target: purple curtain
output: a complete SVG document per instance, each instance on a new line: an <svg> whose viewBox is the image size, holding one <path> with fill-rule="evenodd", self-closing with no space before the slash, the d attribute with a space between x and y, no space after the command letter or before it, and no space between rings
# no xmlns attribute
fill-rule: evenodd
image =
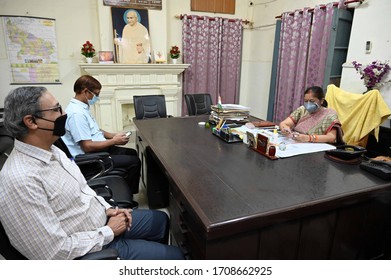
<svg viewBox="0 0 391 280"><path fill-rule="evenodd" d="M294 12L293 16L289 15L289 12L283 13L282 18L279 53L276 92L274 108L274 121L279 122L287 117L293 109L298 107L302 102L302 95L305 85L306 70L308 53L309 37L311 26L311 14L306 7L302 12L298 10Z"/></svg>
<svg viewBox="0 0 391 280"><path fill-rule="evenodd" d="M295 11L292 17L289 12L283 14L281 27L277 78L273 121L279 122L285 119L291 112L302 104L304 91L307 87L317 85L323 87L324 75L334 12L333 3L329 3L323 10L320 6L316 6L313 12L309 12L308 8L303 9L303 11Z"/></svg>
<svg viewBox="0 0 391 280"><path fill-rule="evenodd" d="M306 82L306 85L309 86L317 85L322 87L323 83L327 56L333 17L334 11L333 3L328 3L324 9L321 9L319 5L315 7L313 14L313 18L312 27L310 38L310 49L308 63Z"/></svg>
<svg viewBox="0 0 391 280"><path fill-rule="evenodd" d="M243 27L240 20L225 19L218 17L212 18L208 17L190 16L185 15L182 20L183 24L183 28L182 32L183 38L183 59L184 63L191 64L184 74L184 94L201 93L210 93L215 105L220 94L223 103L238 103L239 94L242 36ZM183 101L182 108L182 115L187 114L187 109Z"/></svg>

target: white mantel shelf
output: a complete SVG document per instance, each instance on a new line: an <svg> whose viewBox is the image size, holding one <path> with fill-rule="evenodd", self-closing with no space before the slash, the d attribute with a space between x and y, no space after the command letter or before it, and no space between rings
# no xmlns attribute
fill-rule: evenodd
<svg viewBox="0 0 391 280"><path fill-rule="evenodd" d="M167 115L177 116L181 116L182 102L182 73L191 65L187 64L127 64L79 63L82 74L89 74L98 80L102 86L100 97L100 101L94 105L94 113L96 118L102 129L110 132L123 131L125 127L131 126L134 115L133 100L133 95L148 95L161 94L165 96L167 111Z"/></svg>
<svg viewBox="0 0 391 280"><path fill-rule="evenodd" d="M93 75L97 75L106 74L104 75L113 74L165 74L169 74L178 75L190 66L190 64L121 64L117 63L113 64L93 63L80 63L80 68L89 74Z"/></svg>

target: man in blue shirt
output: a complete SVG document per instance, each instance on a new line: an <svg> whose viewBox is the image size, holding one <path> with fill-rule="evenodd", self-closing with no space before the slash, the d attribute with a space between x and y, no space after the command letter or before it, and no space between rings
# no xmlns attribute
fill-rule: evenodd
<svg viewBox="0 0 391 280"><path fill-rule="evenodd" d="M100 91L102 87L99 81L88 75L84 75L77 79L74 85L75 96L70 102L66 110L68 116L66 124L66 133L62 138L73 157L80 154L95 152L100 152L104 151L110 153L114 164L114 168L119 168L126 169L127 173L125 178L133 193L137 193L138 191L140 177L141 163L138 157L136 150L123 147L119 147L116 145L126 145L130 138L123 133L111 133L100 129L98 124L95 119L91 114L89 107L99 100Z"/></svg>

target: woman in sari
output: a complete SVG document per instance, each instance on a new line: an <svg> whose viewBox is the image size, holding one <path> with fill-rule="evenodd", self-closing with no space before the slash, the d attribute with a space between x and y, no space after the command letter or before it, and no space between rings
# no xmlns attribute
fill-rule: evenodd
<svg viewBox="0 0 391 280"><path fill-rule="evenodd" d="M280 123L280 128L281 132L297 141L304 142L313 142L336 143L343 143L343 135L340 122L338 118L337 112L333 109L323 107L322 104L325 102L323 89L317 86L312 86L314 87L307 88L304 94L304 104L292 112L290 116Z"/></svg>

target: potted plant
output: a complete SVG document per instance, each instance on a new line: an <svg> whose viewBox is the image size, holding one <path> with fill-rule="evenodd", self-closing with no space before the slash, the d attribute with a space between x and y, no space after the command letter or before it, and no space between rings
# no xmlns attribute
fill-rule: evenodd
<svg viewBox="0 0 391 280"><path fill-rule="evenodd" d="M179 47L175 45L176 46L171 46L170 52L170 56L172 60L173 64L176 64L177 62L178 57L179 59L180 53Z"/></svg>
<svg viewBox="0 0 391 280"><path fill-rule="evenodd" d="M86 41L81 48L81 54L86 57L87 64L92 62L92 59L95 55L95 49L93 45L90 41Z"/></svg>
<svg viewBox="0 0 391 280"><path fill-rule="evenodd" d="M391 69L388 62L387 61L383 63L377 60L369 64L364 67L362 67L364 66L356 61L353 61L352 63L357 72L361 75L361 78L368 91L374 89L379 89L379 88L387 83L391 82L391 80L385 82L381 82L382 79L390 70Z"/></svg>

